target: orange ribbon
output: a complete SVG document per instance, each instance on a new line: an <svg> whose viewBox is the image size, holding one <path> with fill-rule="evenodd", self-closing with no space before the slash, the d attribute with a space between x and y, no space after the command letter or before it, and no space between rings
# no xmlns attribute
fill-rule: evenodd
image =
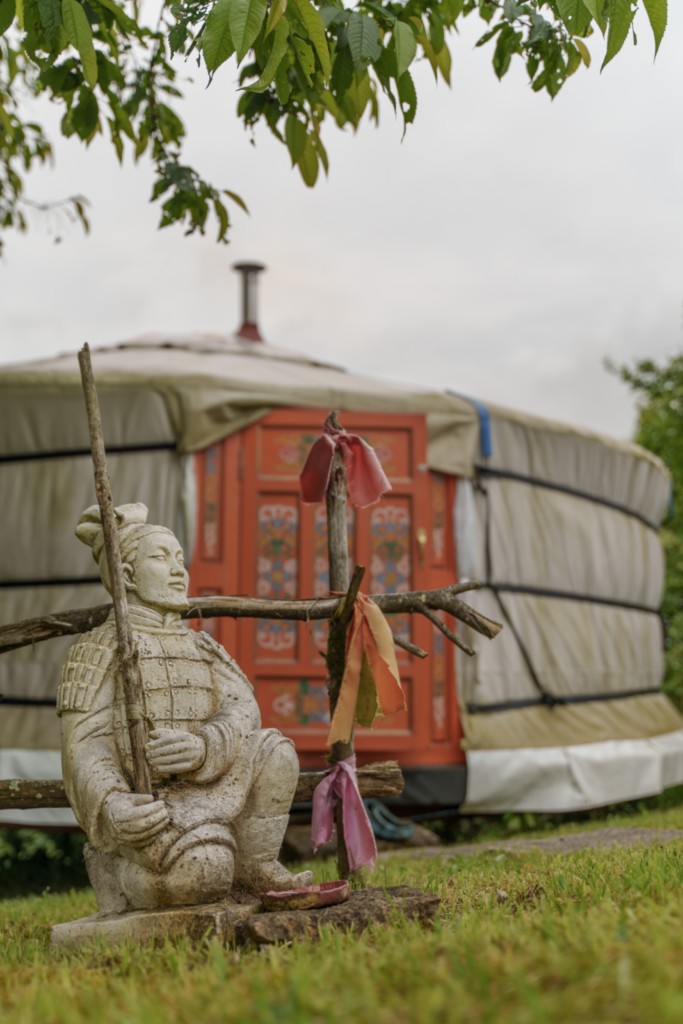
<svg viewBox="0 0 683 1024"><path fill-rule="evenodd" d="M401 686L391 630L380 608L364 594L358 593L354 606L353 616L347 635L345 669L327 740L329 745L339 741L347 742L350 738L354 720L364 726L371 726L378 714L385 715L406 709L405 697Z"/></svg>

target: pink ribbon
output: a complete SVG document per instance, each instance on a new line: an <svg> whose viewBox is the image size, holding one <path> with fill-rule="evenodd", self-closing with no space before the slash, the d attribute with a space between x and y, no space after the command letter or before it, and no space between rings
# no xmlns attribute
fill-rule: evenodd
<svg viewBox="0 0 683 1024"><path fill-rule="evenodd" d="M337 802L341 800L344 835L350 869L354 871L364 865L374 866L377 850L374 834L358 787L356 775L356 759L353 755L336 764L316 787L313 796L312 819L312 842L314 851L331 840L334 826L334 810Z"/></svg>
<svg viewBox="0 0 683 1024"><path fill-rule="evenodd" d="M334 451L340 450L344 461L349 497L353 505L363 507L376 503L391 486L372 447L358 436L325 424L324 432L312 445L300 475L301 498L304 503L317 503L324 500L330 477Z"/></svg>

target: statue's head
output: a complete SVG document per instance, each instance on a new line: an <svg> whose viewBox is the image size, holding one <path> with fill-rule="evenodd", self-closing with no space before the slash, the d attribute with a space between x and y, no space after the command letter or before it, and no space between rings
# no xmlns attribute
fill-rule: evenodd
<svg viewBox="0 0 683 1024"><path fill-rule="evenodd" d="M164 611L181 611L188 607L187 592L189 577L185 568L182 547L173 532L164 527L147 523L148 509L143 503L122 505L114 509L124 577L129 603L142 604ZM92 506L82 513L75 535L92 550L93 557L98 566L103 584L110 594L111 586L99 506Z"/></svg>

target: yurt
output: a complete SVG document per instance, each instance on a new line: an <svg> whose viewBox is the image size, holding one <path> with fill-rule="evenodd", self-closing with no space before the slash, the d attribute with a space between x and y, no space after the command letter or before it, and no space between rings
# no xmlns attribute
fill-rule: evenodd
<svg viewBox="0 0 683 1024"><path fill-rule="evenodd" d="M236 594L294 598L328 593L324 507L300 503L299 468L330 410L338 409L342 425L374 445L393 488L378 504L349 512L350 558L367 567L364 589L369 593L433 588L466 578L480 581L483 588L466 596L469 604L505 626L493 642L458 627L477 654L468 659L419 615L392 621L394 631L429 651L425 660L397 651L408 708L355 737L360 761L397 758L407 780L403 800L411 808L461 808L462 812L573 811L651 795L683 781L683 718L660 690L663 666L661 604L664 566L658 531L670 498L670 477L660 460L637 446L458 395L373 379L262 341L254 308L255 265L243 265L243 326L233 335L163 333L92 348L115 502L143 501L153 521L173 527L185 547L194 595ZM0 368L0 622L4 624L107 601L88 552L74 537L77 518L96 498L77 356L73 353ZM264 724L278 727L295 741L302 767L323 766L327 725L323 632L318 624L208 618L201 624L234 655L255 686ZM0 655L0 778L60 778L59 723L55 713L56 689L70 639L60 638ZM69 810L0 812L0 823L53 825L73 823Z"/></svg>

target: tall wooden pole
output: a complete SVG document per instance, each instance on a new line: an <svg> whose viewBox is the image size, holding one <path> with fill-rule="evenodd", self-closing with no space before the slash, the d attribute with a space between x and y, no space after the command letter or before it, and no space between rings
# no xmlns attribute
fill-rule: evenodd
<svg viewBox="0 0 683 1024"><path fill-rule="evenodd" d="M138 793L152 794L150 771L145 754L147 735L144 713L144 696L137 651L135 647L129 620L127 597L123 573L111 488L109 479L98 398L91 364L89 347L86 343L78 355L89 426L97 499L100 508L105 547L112 591L118 642L118 652L123 678L133 766L134 790Z"/></svg>
<svg viewBox="0 0 683 1024"><path fill-rule="evenodd" d="M345 467L341 453L337 450L334 454L326 496L329 578L330 590L334 593L347 593L349 586L347 514L347 484ZM351 608L341 604L338 614L330 618L326 661L327 665L330 718L333 716L339 697L346 659L346 638ZM342 805L338 803L334 813L337 837L337 861L340 878L348 878L350 870L344 832ZM352 734L347 742L337 742L332 745L329 761L335 764L353 755L354 750ZM336 429L341 428L335 412L331 412L326 421Z"/></svg>

